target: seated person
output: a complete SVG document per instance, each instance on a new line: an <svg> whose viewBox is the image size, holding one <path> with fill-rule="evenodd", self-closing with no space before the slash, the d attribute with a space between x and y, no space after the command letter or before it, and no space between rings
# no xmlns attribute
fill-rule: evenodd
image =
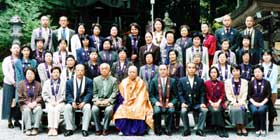
<svg viewBox="0 0 280 140"><path fill-rule="evenodd" d="M84 137L88 136L88 128L91 118L91 107L90 103L92 99L92 89L93 87L92 80L84 76L85 74L85 66L81 64L78 64L75 69L75 73L74 77L66 82L66 105L64 111L64 118L66 125L66 131L64 134L65 136L69 136L73 134L73 130L75 130L75 118L74 114L75 110L81 110L83 114L82 121L82 134Z"/></svg>
<svg viewBox="0 0 280 140"><path fill-rule="evenodd" d="M147 88L144 82L141 78L137 76L137 67L133 66L130 66L128 70L128 77L126 78L120 83L119 88L120 96L121 96L123 100L122 102L117 109L113 117L116 126L120 131L119 135L144 135L147 129L147 125L151 128L153 129L153 111L151 103L150 104Z"/></svg>

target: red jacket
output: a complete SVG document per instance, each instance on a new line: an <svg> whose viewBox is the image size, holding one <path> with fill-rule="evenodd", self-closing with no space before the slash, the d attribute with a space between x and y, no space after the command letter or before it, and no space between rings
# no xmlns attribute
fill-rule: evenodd
<svg viewBox="0 0 280 140"><path fill-rule="evenodd" d="M217 81L217 84L215 85L213 85L211 80L206 80L204 84L205 84L206 100L207 98L206 104L207 102L207 107L211 106L210 105L210 101L209 103L210 99L212 102L217 102L220 98L221 100L221 104L224 110L226 107L224 102L225 100L225 94L224 83L221 81Z"/></svg>
<svg viewBox="0 0 280 140"><path fill-rule="evenodd" d="M203 41L203 45L207 48L208 48L208 53L211 57L211 54L213 56L216 50L216 48L217 42L215 36L211 34L208 34L205 38L204 43Z"/></svg>

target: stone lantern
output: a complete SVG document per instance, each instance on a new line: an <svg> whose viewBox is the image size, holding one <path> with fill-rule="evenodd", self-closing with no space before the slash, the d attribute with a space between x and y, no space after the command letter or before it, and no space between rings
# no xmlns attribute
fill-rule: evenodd
<svg viewBox="0 0 280 140"><path fill-rule="evenodd" d="M10 20L9 23L11 26L11 30L12 44L16 43L20 44L20 38L22 35L22 27L24 23L25 22L22 22L20 17L17 15L13 16Z"/></svg>

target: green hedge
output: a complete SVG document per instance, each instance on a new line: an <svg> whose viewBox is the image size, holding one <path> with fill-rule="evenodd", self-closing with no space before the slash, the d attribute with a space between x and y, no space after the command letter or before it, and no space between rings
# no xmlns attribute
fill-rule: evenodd
<svg viewBox="0 0 280 140"><path fill-rule="evenodd" d="M3 82L4 74L3 76L2 67L2 62L0 62L0 88L2 86Z"/></svg>

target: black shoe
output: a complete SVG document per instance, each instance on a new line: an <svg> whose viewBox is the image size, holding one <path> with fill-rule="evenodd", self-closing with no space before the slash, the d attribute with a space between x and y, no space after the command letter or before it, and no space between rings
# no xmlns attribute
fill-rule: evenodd
<svg viewBox="0 0 280 140"><path fill-rule="evenodd" d="M8 128L12 129L13 127L14 129L14 126L12 122L10 120L8 123Z"/></svg>
<svg viewBox="0 0 280 140"><path fill-rule="evenodd" d="M21 123L19 121L15 121L14 123L14 127L18 127L21 128Z"/></svg>
<svg viewBox="0 0 280 140"><path fill-rule="evenodd" d="M185 130L182 135L183 136L190 136L191 135L191 131L189 130Z"/></svg>
<svg viewBox="0 0 280 140"><path fill-rule="evenodd" d="M270 132L274 131L274 129L273 125L269 125L269 127L268 131Z"/></svg>
<svg viewBox="0 0 280 140"><path fill-rule="evenodd" d="M86 137L89 135L88 132L89 131L83 130L82 129L82 134L85 138Z"/></svg>
<svg viewBox="0 0 280 140"><path fill-rule="evenodd" d="M64 134L65 137L73 135L73 131L71 130L66 130L66 132Z"/></svg>
<svg viewBox="0 0 280 140"><path fill-rule="evenodd" d="M171 130L166 130L165 133L166 135L171 136L172 135Z"/></svg>
<svg viewBox="0 0 280 140"><path fill-rule="evenodd" d="M155 130L155 135L159 136L162 135L162 134L161 130Z"/></svg>
<svg viewBox="0 0 280 140"><path fill-rule="evenodd" d="M228 133L224 127L222 130L222 137L227 138L229 137Z"/></svg>
<svg viewBox="0 0 280 140"><path fill-rule="evenodd" d="M248 136L248 132L243 133L242 131L242 135L244 136Z"/></svg>
<svg viewBox="0 0 280 140"><path fill-rule="evenodd" d="M203 130L198 129L196 132L196 135L198 135L203 137L207 136L206 135Z"/></svg>
<svg viewBox="0 0 280 140"><path fill-rule="evenodd" d="M237 130L236 134L239 136L242 136L244 134L240 131L239 133Z"/></svg>
<svg viewBox="0 0 280 140"><path fill-rule="evenodd" d="M220 137L223 137L223 135L224 137L223 132L221 128L218 128L216 132L218 133L216 134Z"/></svg>

